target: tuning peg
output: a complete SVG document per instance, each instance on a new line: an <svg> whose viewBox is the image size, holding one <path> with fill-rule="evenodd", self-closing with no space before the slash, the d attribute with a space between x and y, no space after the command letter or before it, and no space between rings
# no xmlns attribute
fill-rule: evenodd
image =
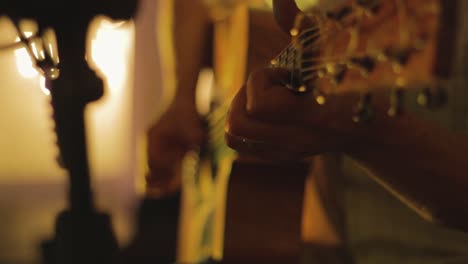
<svg viewBox="0 0 468 264"><path fill-rule="evenodd" d="M359 57L351 58L350 60L350 64L351 68L354 67L358 68L360 69L362 74L365 75L373 71L376 65L376 60L373 58L369 56L365 56L363 57Z"/></svg>
<svg viewBox="0 0 468 264"><path fill-rule="evenodd" d="M356 0L356 4L361 7L364 8L372 13L377 13L379 10L381 6L381 1L379 0Z"/></svg>
<svg viewBox="0 0 468 264"><path fill-rule="evenodd" d="M395 88L397 89L393 89L390 96L390 107L387 113L390 117L395 117L401 114L404 94L403 90L399 88Z"/></svg>
<svg viewBox="0 0 468 264"><path fill-rule="evenodd" d="M46 56L45 59L41 60L39 60L36 62L36 66L40 69L46 78L49 79L54 80L58 78L60 74L60 71L53 60L48 56Z"/></svg>
<svg viewBox="0 0 468 264"><path fill-rule="evenodd" d="M367 122L371 121L374 117L375 115L375 111L374 107L372 103L372 97L370 93L367 93L362 95L354 113L352 120L357 123L363 122Z"/></svg>
<svg viewBox="0 0 468 264"><path fill-rule="evenodd" d="M344 79L346 75L347 71L348 68L343 64L339 64L335 66L334 71L334 72L330 74L332 74L333 82L336 84L340 84Z"/></svg>
<svg viewBox="0 0 468 264"><path fill-rule="evenodd" d="M417 98L417 102L421 105L431 109L433 108L437 108L443 106L447 103L448 98L446 90L442 88L438 87L439 88L426 88L421 91Z"/></svg>
<svg viewBox="0 0 468 264"><path fill-rule="evenodd" d="M353 10L350 6L346 6L342 8L335 11L330 11L326 13L326 17L332 20L339 21L340 21L349 15L353 12Z"/></svg>
<svg viewBox="0 0 468 264"><path fill-rule="evenodd" d="M384 53L388 59L400 65L405 65L408 61L410 57L410 55L414 52L414 48L403 48L399 47L401 48L390 48L386 49Z"/></svg>
<svg viewBox="0 0 468 264"><path fill-rule="evenodd" d="M304 30L298 35L297 36L297 43L298 43L304 48L302 49L306 49L310 46L313 45L316 41L320 39L320 30L317 28L311 28L309 29Z"/></svg>
<svg viewBox="0 0 468 264"><path fill-rule="evenodd" d="M41 27L40 30L41 39L40 43L41 47L40 46L41 54L41 58L37 58L35 61L36 63L36 67L40 69L40 70L47 80L56 80L60 75L60 71L57 65L58 64L52 57L52 52L50 48L46 48L47 44L46 45L46 40L47 38L45 36L49 29Z"/></svg>
<svg viewBox="0 0 468 264"><path fill-rule="evenodd" d="M324 94L323 95L319 89L314 89L313 92L314 97L317 104L322 105L324 105L326 102L326 98Z"/></svg>

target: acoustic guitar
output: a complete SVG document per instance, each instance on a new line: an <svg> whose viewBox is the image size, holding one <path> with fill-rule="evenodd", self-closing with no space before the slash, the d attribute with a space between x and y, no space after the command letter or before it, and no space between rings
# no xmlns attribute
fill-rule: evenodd
<svg viewBox="0 0 468 264"><path fill-rule="evenodd" d="M279 67L288 69L290 73L290 81L283 86L299 95L303 93L314 93L314 107L327 107L327 96L338 96L342 94L361 94L354 108L349 107L350 118L364 126L375 118L373 106L373 97L383 100L381 94L388 93L389 108L387 114L396 119L403 108L403 93L410 90L419 90L418 103L431 108L442 106L447 100L443 83L451 77L456 39L457 17L457 1L405 1L401 0L387 1L348 1L327 11L317 10L299 14L291 26L292 42L271 63L271 67ZM294 244L289 241L285 246L280 238L271 242L264 228L268 227L270 232L274 232L278 226L269 225L267 218L257 221L261 217L251 213L252 220L230 218L231 202L234 197L240 199L231 189L230 184L228 196L225 263L298 263L298 258L282 258L276 254ZM237 207L236 213L244 216L251 210L251 206L247 201L243 207ZM230 233L230 221L243 224L244 234L240 228ZM273 204L281 204L282 200L278 196L268 200ZM254 147L260 142L251 142L245 138L245 143ZM261 215L260 208L261 203L256 203L257 215ZM287 210L277 210L278 215L287 214ZM236 182L235 178L240 176L231 176L231 182ZM233 248L238 250L230 252ZM254 195L251 199L255 201Z"/></svg>
<svg viewBox="0 0 468 264"><path fill-rule="evenodd" d="M291 74L290 82L284 86L297 94L313 92L317 104L326 107L327 96L355 92L362 94L354 109L349 109L355 122L366 123L374 119L372 98L374 94L388 93L389 106L388 115L397 118L403 107L403 93L407 90L419 89L418 103L431 108L443 105L446 100L443 84L451 75L456 37L457 11L457 1L422 0L418 1L362 1L348 1L329 10L312 10L297 17L291 31L292 42L270 63L272 67L287 68ZM304 178L307 173L307 166L297 166L296 172L303 177L291 177L293 168L268 167L250 162L236 162L232 169L227 190L226 219L224 238L223 263L298 263L300 258L300 217L302 210L302 194Z"/></svg>
<svg viewBox="0 0 468 264"><path fill-rule="evenodd" d="M289 164L270 164L249 158L235 159L235 154L226 150L224 142L224 120L230 100L235 92L245 82L245 72L265 65L272 58L271 67L287 68L291 73L291 80L284 87L298 94L312 92L318 105L327 106L327 95L356 92L361 94L352 115L353 121L363 123L372 122L373 116L372 102L373 94L388 92L390 105L388 115L397 118L402 108L402 95L405 90L417 89L421 91L418 101L423 105L434 107L442 105L446 98L441 84L450 77L455 39L457 1L427 0L394 0L390 1L368 0L351 0L328 10L313 10L299 15L291 26L291 42L280 52L278 46L283 45L279 28L275 33L262 29L262 25L271 24L273 18L265 12L264 18L269 17L270 21L264 24L251 15L249 22L247 7L240 5L230 15L218 17L214 32L215 45L214 68L217 91L215 103L219 106L206 117L210 138L207 144L198 152L190 153L186 161L178 245L178 262L183 263L196 263L205 261L209 258L221 263L299 263L301 253L301 229L304 182L309 170L308 164L304 162Z"/></svg>

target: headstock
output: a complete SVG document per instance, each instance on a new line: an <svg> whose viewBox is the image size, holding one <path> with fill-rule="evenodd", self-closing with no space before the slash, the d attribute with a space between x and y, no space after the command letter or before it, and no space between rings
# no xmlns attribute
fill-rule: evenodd
<svg viewBox="0 0 468 264"><path fill-rule="evenodd" d="M440 83L450 77L456 26L456 0L446 1L438 0L350 0L343 4L327 11L317 10L299 14L296 18L296 26L291 29L292 43L276 58L272 62L272 66L287 67L291 72L291 80L287 87L299 93L313 91L318 104L326 104L326 94L357 92L362 94L355 119L357 121L369 118L371 114L372 94L382 90L391 90L389 115L394 116L398 114L401 108L401 98L405 89L418 89L422 91L417 101L423 105L436 106L445 100ZM305 20L313 26L303 27Z"/></svg>

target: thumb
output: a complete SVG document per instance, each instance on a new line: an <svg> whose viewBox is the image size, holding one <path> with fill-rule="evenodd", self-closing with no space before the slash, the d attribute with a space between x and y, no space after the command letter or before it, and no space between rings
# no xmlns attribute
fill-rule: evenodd
<svg viewBox="0 0 468 264"><path fill-rule="evenodd" d="M285 31L288 35L290 31L294 26L296 17L300 12L300 11L294 0L273 0L273 7L274 15L276 22L284 32Z"/></svg>

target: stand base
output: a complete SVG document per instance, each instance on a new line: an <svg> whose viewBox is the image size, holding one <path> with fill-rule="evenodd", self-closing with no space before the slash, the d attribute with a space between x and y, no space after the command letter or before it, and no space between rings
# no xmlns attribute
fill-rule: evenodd
<svg viewBox="0 0 468 264"><path fill-rule="evenodd" d="M45 264L81 264L85 263L94 264L114 264L121 263L119 256L118 246L112 230L110 218L108 214L93 212L83 212L63 211L58 216L56 222L56 234L54 239L43 243L42 247L43 251L43 258L42 262Z"/></svg>
<svg viewBox="0 0 468 264"><path fill-rule="evenodd" d="M138 214L138 224L135 236L129 246L123 252L125 264L131 264L135 263L142 264L165 264L176 263L177 232L179 219L180 198L180 194L160 199L146 198L141 203Z"/></svg>

